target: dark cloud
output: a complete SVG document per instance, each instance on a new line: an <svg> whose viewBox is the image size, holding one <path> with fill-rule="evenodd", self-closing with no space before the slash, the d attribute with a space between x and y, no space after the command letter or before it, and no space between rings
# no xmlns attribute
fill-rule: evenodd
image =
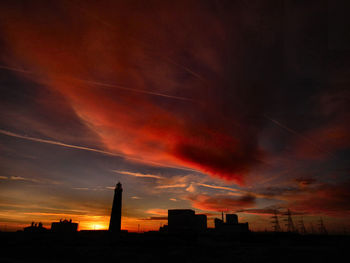
<svg viewBox="0 0 350 263"><path fill-rule="evenodd" d="M203 194L199 194L195 195L190 195L186 198L191 201L193 207L199 209L207 211L235 211L239 209L251 207L255 205L255 197L251 195L246 195L238 197L231 197L223 195L210 196Z"/></svg>
<svg viewBox="0 0 350 263"><path fill-rule="evenodd" d="M310 214L316 214L320 215L325 214L333 216L344 217L350 216L350 181L336 184L323 184L313 191L296 197L291 196L288 201L287 206L293 210Z"/></svg>
<svg viewBox="0 0 350 263"><path fill-rule="evenodd" d="M270 198L278 198L284 195L293 195L298 193L301 192L300 188L298 187L292 186L280 187L274 186L270 186L272 187L267 187L263 189L258 189L256 192L260 194L265 197Z"/></svg>
<svg viewBox="0 0 350 263"><path fill-rule="evenodd" d="M299 177L295 179L295 180L301 188L307 187L315 183L317 180L313 178L307 178Z"/></svg>
<svg viewBox="0 0 350 263"><path fill-rule="evenodd" d="M277 209L265 208L261 208L263 209L243 209L235 211L237 213L242 213L257 214L270 215L274 215L275 213L280 214L280 211Z"/></svg>
<svg viewBox="0 0 350 263"><path fill-rule="evenodd" d="M342 217L348 217L350 210L349 202L350 198L349 192L350 188L350 184L348 180L341 183L315 183L315 179L298 178L294 180L298 183L298 187L269 187L266 189L255 191L261 197L274 199L277 201L275 205L271 207L252 209L238 209L237 212L243 212L257 214L268 214L273 213L276 209L279 213L283 214L286 209L290 209L294 215L302 214L315 215L326 215Z"/></svg>
<svg viewBox="0 0 350 263"><path fill-rule="evenodd" d="M249 209L237 210L236 213L246 213L251 214L266 215L271 216L276 214L281 216L285 216L289 214L289 213L292 215L305 215L305 213L296 211L286 210L286 208L282 206L273 206L275 207L270 208L272 207L257 209Z"/></svg>

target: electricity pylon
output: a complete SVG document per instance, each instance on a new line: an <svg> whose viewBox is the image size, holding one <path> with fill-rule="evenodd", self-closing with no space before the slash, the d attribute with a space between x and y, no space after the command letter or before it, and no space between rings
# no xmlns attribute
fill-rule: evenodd
<svg viewBox="0 0 350 263"><path fill-rule="evenodd" d="M327 235L328 233L324 225L323 220L324 219L320 218L318 226L319 226L319 233L322 235Z"/></svg>
<svg viewBox="0 0 350 263"><path fill-rule="evenodd" d="M279 221L277 214L277 210L274 210L274 216L270 217L273 219L271 222L273 224L272 228L273 226L273 231L276 232L282 232L282 230L280 226Z"/></svg>
<svg viewBox="0 0 350 263"><path fill-rule="evenodd" d="M304 235L308 233L307 232L304 224L303 218L302 216L298 223L299 227L299 233Z"/></svg>
<svg viewBox="0 0 350 263"><path fill-rule="evenodd" d="M292 232L292 233L296 232L296 230L292 219L292 215L289 209L288 210L287 212L288 213L284 214L288 216L286 220L284 221L287 221L287 225L286 223L287 228L287 232Z"/></svg>

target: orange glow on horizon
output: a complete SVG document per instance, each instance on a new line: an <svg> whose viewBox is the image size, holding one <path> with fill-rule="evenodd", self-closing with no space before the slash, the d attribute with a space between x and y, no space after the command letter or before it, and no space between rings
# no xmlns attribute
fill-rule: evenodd
<svg viewBox="0 0 350 263"><path fill-rule="evenodd" d="M107 224L98 222L99 223L93 222L91 223L87 223L86 226L80 228L80 230L108 230L108 226Z"/></svg>

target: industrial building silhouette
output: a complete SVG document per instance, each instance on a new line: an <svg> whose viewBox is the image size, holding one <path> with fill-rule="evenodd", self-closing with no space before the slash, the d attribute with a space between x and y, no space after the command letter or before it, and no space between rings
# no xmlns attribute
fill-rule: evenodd
<svg viewBox="0 0 350 263"><path fill-rule="evenodd" d="M240 223L236 214L227 214L221 213L221 218L214 218L215 228L207 228L207 214L197 214L191 209L168 209L168 224L162 227L157 231L151 231L143 233L127 233L127 231L121 231L122 209L122 183L117 183L114 193L109 230L84 230L77 232L78 224L66 219L51 224L51 231L45 229L41 223L33 223L24 229L24 234L12 232L12 236L5 232L0 239L4 252L0 253L0 262L2 257L6 260L12 257L16 259L17 255L20 260L15 260L10 262L27 262L29 257L30 262L46 262L54 257L60 262L101 261L128 262L161 262L165 260L169 262L238 262L283 262L287 253L288 262L293 262L305 257L311 262L333 262L335 253L346 251L350 243L348 236L326 236L326 231L321 218L319 225L322 236L308 235L302 235L295 232L250 232L248 223ZM292 213L288 210L288 214L280 213L283 217L288 216L291 222ZM278 224L277 210L275 212L274 225ZM27 253L17 253L17 251L24 251ZM274 258L278 261L270 261ZM325 257L326 261L322 261Z"/></svg>
<svg viewBox="0 0 350 263"><path fill-rule="evenodd" d="M166 233L175 233L179 234L184 233L197 233L214 232L218 234L240 234L249 233L250 231L248 222L240 223L236 214L221 214L221 218L214 218L214 224L215 228L208 228L207 223L207 215L203 214L196 214L194 210L190 209L168 209L168 224L164 225L159 228L159 232ZM303 235L311 234L316 234L311 223L311 230L308 232L304 224L303 218L299 219L297 227L294 224L292 218L292 213L289 209L284 213L275 210L271 220L273 232L280 233L284 232L293 233L297 233ZM127 232L127 230L121 231L122 209L122 194L123 190L122 185L119 181L115 187L108 232L115 234L122 232ZM78 231L78 223L73 223L72 220L62 219L58 222L53 222L51 225L51 232L58 233L73 233ZM23 228L24 232L29 233L40 233L49 232L50 230L44 227L41 222L38 223L32 222L30 226ZM318 234L327 236L328 232L321 217L318 224L319 229ZM287 218L282 219L286 222L286 231L283 230L279 222L278 214ZM86 232L91 230L82 230Z"/></svg>
<svg viewBox="0 0 350 263"><path fill-rule="evenodd" d="M207 223L207 216L204 214L195 214L195 211L191 209L168 209L168 225L161 226L159 230L160 232L179 233L202 233L208 230ZM109 226L109 232L114 234L121 233L122 206L122 194L123 190L122 185L119 181L114 190L114 194ZM249 232L249 227L248 223L239 223L237 214L226 214L226 222L225 222L222 213L222 219L215 218L215 230L219 232L234 233L244 233ZM78 227L78 223L73 223L71 218L68 222L67 218L58 222L53 222L51 225L51 232L60 233L72 233L77 231ZM42 223L36 224L32 222L31 226L24 228L24 232L44 232L48 230L43 227Z"/></svg>
<svg viewBox="0 0 350 263"><path fill-rule="evenodd" d="M168 209L168 225L163 226L158 229L162 232L176 233L201 232L205 232L207 229L207 216L204 214L195 214L195 211L191 209ZM115 188L111 214L110 218L109 231L112 233L119 233L121 230L122 208L122 194L123 190L122 185L119 181ZM226 214L226 222L224 222L224 219L215 219L215 230L222 232L234 233L235 232L240 233L244 233L249 232L249 227L248 223L239 223L237 214Z"/></svg>
<svg viewBox="0 0 350 263"><path fill-rule="evenodd" d="M51 231L57 233L72 233L77 232L78 227L78 223L73 223L71 218L69 221L66 218L65 220L61 220L58 222L53 222L51 225Z"/></svg>
<svg viewBox="0 0 350 263"><path fill-rule="evenodd" d="M175 233L204 232L208 230L207 225L207 216L203 214L195 214L195 211L190 209L169 209L168 212L168 224L160 228L160 231L163 232ZM237 214L226 214L226 223L223 218L221 219L215 218L215 231L219 232L232 233L249 233L249 223L239 223Z"/></svg>
<svg viewBox="0 0 350 263"><path fill-rule="evenodd" d="M24 228L24 232L31 233L40 233L47 232L48 230L47 228L43 227L43 224L41 222L37 223L33 222L32 221L31 226L29 226Z"/></svg>
<svg viewBox="0 0 350 263"><path fill-rule="evenodd" d="M239 223L238 220L238 216L235 214L226 214L226 222L224 221L224 217L222 213L222 219L215 218L215 230L216 230L222 233L248 233L249 231L249 226L248 222L244 223Z"/></svg>
<svg viewBox="0 0 350 263"><path fill-rule="evenodd" d="M167 230L170 232L178 232L176 233L191 231L196 231L196 232L200 231L205 231L207 228L207 216L202 214L196 215L194 210L189 209L170 209L172 210L168 210L168 225Z"/></svg>
<svg viewBox="0 0 350 263"><path fill-rule="evenodd" d="M41 222L38 223L32 222L30 226L24 228L23 231L27 233L45 233L50 231L56 233L72 233L77 232L78 228L78 223L73 223L71 218L70 220L64 219L63 221L61 218L59 222L53 222L51 225L51 229L49 229L45 228Z"/></svg>

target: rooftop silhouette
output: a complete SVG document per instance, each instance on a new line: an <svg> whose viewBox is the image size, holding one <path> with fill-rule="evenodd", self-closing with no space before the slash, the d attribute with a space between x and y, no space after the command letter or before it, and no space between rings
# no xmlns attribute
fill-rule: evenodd
<svg viewBox="0 0 350 263"><path fill-rule="evenodd" d="M61 233L72 233L77 232L78 227L78 223L73 223L71 218L69 221L66 219L62 220L62 219L58 222L53 222L51 225L51 230L52 232Z"/></svg>

